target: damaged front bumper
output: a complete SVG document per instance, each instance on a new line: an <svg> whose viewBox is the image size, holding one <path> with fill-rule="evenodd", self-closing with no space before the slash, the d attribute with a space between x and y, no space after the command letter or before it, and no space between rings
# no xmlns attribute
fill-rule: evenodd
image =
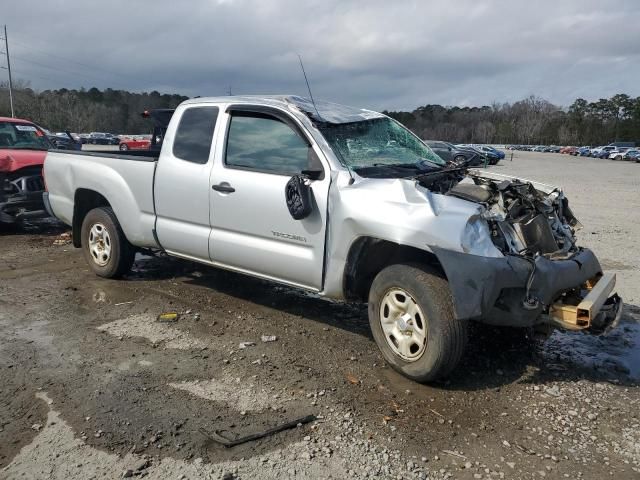
<svg viewBox="0 0 640 480"><path fill-rule="evenodd" d="M562 260L552 260L540 255L534 260L511 254L501 258L484 257L433 247L433 251L440 262L447 276L453 297L456 316L460 318L476 319L490 324L506 326L527 327L545 323L569 330L588 330L594 333L603 333L614 327L620 320L623 301L616 295L611 295L615 284L615 274L604 274L596 257L589 249L581 249L570 258Z"/></svg>
<svg viewBox="0 0 640 480"><path fill-rule="evenodd" d="M17 191L11 191L11 187L5 173L0 173L0 223L10 224L15 223L28 218L38 218L47 216L43 196L43 190L32 189L27 188L34 182L29 182L29 177L25 177L25 182L13 182L23 188L17 188ZM36 185L41 185L37 182Z"/></svg>
<svg viewBox="0 0 640 480"><path fill-rule="evenodd" d="M5 198L0 197L0 223L15 223L28 218L38 218L47 216L42 197L42 192L29 192L31 193L13 195Z"/></svg>

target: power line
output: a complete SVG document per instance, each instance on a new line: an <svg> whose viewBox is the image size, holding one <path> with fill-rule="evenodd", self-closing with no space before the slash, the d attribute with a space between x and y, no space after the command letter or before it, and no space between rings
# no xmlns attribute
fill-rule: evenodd
<svg viewBox="0 0 640 480"><path fill-rule="evenodd" d="M12 38L12 42L13 42L50 57L56 58L88 68L95 70L100 70L111 75L119 76L126 79L133 80L139 80L132 76L109 70L95 65L91 65L57 54L52 53L47 51L33 46L21 41L17 41Z"/></svg>
<svg viewBox="0 0 640 480"><path fill-rule="evenodd" d="M96 77L72 70L67 69L53 66L43 63L27 59L20 56L13 55L13 59L16 59L20 61L32 64L38 66L56 71L60 71L60 72L83 76L92 80L98 78Z"/></svg>

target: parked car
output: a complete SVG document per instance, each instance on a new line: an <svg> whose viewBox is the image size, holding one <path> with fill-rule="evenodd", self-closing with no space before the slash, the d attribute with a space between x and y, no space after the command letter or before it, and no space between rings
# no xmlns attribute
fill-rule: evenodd
<svg viewBox="0 0 640 480"><path fill-rule="evenodd" d="M640 161L639 156L640 158L640 150L635 148L626 151L623 156L623 160L634 161Z"/></svg>
<svg viewBox="0 0 640 480"><path fill-rule="evenodd" d="M120 140L118 137L110 133L94 132L89 134L88 143L92 144L101 145L118 145Z"/></svg>
<svg viewBox="0 0 640 480"><path fill-rule="evenodd" d="M615 149L610 151L608 157L609 159L616 160L623 160L623 157L626 152L632 148L629 147L616 147Z"/></svg>
<svg viewBox="0 0 640 480"><path fill-rule="evenodd" d="M616 149L616 146L610 145L606 145L608 146L604 146L593 148L590 153L592 157L601 158L605 155L604 159L605 158L609 156L607 155L612 151Z"/></svg>
<svg viewBox="0 0 640 480"><path fill-rule="evenodd" d="M71 133L67 132L58 132L60 133L50 134L47 135L54 148L58 149L71 150L82 150L82 143L78 140L73 137Z"/></svg>
<svg viewBox="0 0 640 480"><path fill-rule="evenodd" d="M467 149L481 156L483 163L486 163L488 165L495 165L499 162L500 158L496 153L479 148L477 145L469 144L464 144L460 145L457 145L458 148L463 149Z"/></svg>
<svg viewBox="0 0 640 480"><path fill-rule="evenodd" d="M579 147L575 155L578 156L590 156L591 154L591 148L593 147L588 146Z"/></svg>
<svg viewBox="0 0 640 480"><path fill-rule="evenodd" d="M483 145L476 144L474 147L488 154L489 158L492 159L496 156L498 161L505 158L505 156L504 152L493 147L488 145ZM492 164L496 164L499 162L494 162L496 163L492 163Z"/></svg>
<svg viewBox="0 0 640 480"><path fill-rule="evenodd" d="M424 142L441 158L446 162L450 163L461 164L469 162L468 165L473 166L481 166L484 162L484 157L479 156L477 152L454 145L448 142L428 140Z"/></svg>
<svg viewBox="0 0 640 480"><path fill-rule="evenodd" d="M120 139L119 148L120 151L137 150L148 150L151 144L151 139L143 136L126 136Z"/></svg>
<svg viewBox="0 0 640 480"><path fill-rule="evenodd" d="M544 152L546 147L544 146L534 146L536 147L532 147L531 150L533 152Z"/></svg>
<svg viewBox="0 0 640 480"><path fill-rule="evenodd" d="M32 122L21 119L0 117L0 223L7 224L17 223L28 218L46 216L43 200L44 184L42 176L42 169L47 150L53 147L44 130Z"/></svg>
<svg viewBox="0 0 640 480"><path fill-rule="evenodd" d="M375 112L297 97L251 97L196 98L182 103L173 115L159 156L122 159L119 153L72 154L60 151L50 151L45 162L46 202L53 215L72 227L74 246L81 247L90 268L99 276L113 278L129 272L137 249L159 249L168 254L305 289L329 298L367 302L372 335L388 364L409 378L426 383L445 376L458 364L465 348L469 320L520 327L543 326L597 333L617 325L624 304L617 295L610 296L615 284L615 274L604 273L594 253L578 245L573 232L578 223L561 188L446 163L410 131L391 118Z"/></svg>

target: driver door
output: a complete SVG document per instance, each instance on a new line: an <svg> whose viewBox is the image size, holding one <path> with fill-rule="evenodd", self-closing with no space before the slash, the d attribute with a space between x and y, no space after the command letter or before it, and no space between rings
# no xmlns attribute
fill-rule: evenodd
<svg viewBox="0 0 640 480"><path fill-rule="evenodd" d="M328 166L324 165L322 179L311 181L313 208L309 217L295 221L289 212L285 198L285 186L291 177L307 169L310 147L322 159L322 153L298 123L285 112L258 107L253 112L244 105L241 111L230 110L219 119L227 124L224 146L214 164L210 180L212 188L210 213L211 231L209 242L210 259L216 265L315 290L322 289L328 193L330 179Z"/></svg>

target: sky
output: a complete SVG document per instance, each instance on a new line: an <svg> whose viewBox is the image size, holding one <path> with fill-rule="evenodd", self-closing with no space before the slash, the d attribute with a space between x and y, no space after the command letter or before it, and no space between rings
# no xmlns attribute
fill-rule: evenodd
<svg viewBox="0 0 640 480"><path fill-rule="evenodd" d="M411 110L424 104L471 106L516 101L533 94L565 107L578 97L594 100L619 93L640 96L640 0L445 0L404 1L400 0L262 0L50 0L24 1L2 0L0 24L7 23L13 78L27 81L33 89L96 87L202 96L234 94L308 94L297 56L301 54L314 97L377 110ZM0 81L7 80L7 70L0 69ZM0 66L5 66L6 57L0 54Z"/></svg>

